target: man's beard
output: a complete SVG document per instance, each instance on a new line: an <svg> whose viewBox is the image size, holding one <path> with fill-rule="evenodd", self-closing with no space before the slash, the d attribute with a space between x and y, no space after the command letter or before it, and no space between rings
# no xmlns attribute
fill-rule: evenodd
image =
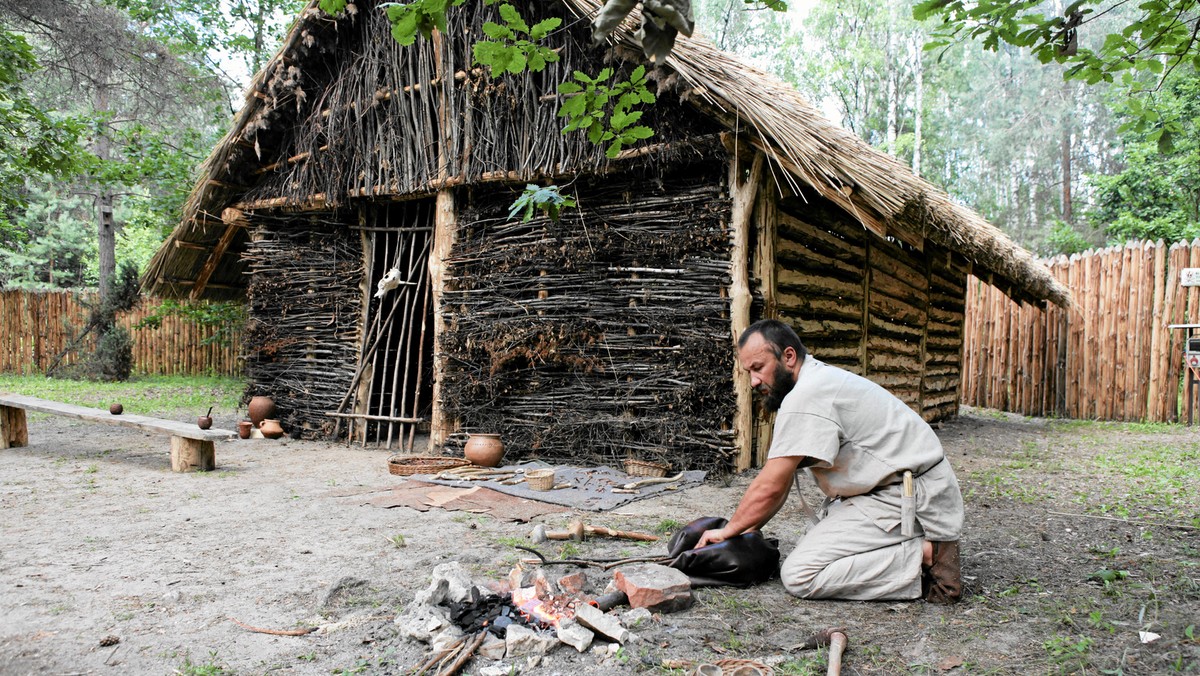
<svg viewBox="0 0 1200 676"><path fill-rule="evenodd" d="M773 384L766 393L762 403L764 410L772 413L778 411L784 398L795 387L795 379L790 371L781 363L777 363L773 375Z"/></svg>

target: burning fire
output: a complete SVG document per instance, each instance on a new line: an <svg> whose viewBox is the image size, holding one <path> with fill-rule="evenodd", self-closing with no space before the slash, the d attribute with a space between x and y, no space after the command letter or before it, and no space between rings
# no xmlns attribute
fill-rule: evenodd
<svg viewBox="0 0 1200 676"><path fill-rule="evenodd" d="M536 586L516 588L511 595L511 601L513 605L532 619L540 623L554 627L558 626L560 622L573 618L575 614L575 609L580 600L565 594L540 594Z"/></svg>

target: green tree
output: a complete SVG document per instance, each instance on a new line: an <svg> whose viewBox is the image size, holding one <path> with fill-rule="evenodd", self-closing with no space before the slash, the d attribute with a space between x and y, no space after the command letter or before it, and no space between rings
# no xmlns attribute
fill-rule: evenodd
<svg viewBox="0 0 1200 676"><path fill-rule="evenodd" d="M40 107L33 99L27 89L27 79L39 69L32 49L23 36L0 29L0 242L11 241L14 236L12 219L27 201L26 180L30 175L45 174L60 177L74 170L80 157L79 136L83 127L77 120Z"/></svg>
<svg viewBox="0 0 1200 676"><path fill-rule="evenodd" d="M1178 132L1160 136L1153 142L1136 132L1134 125L1128 125L1123 136L1124 146L1120 170L1107 175L1099 174L1088 178L1096 193L1095 206L1088 214L1089 221L1113 242L1122 242L1131 239L1163 239L1170 242L1200 236L1200 126L1196 123L1200 114L1200 76L1181 73L1168 82L1159 98L1160 105L1167 115L1179 121ZM1126 100L1125 114L1127 119L1140 113L1135 102L1131 111Z"/></svg>
<svg viewBox="0 0 1200 676"><path fill-rule="evenodd" d="M176 54L155 36L157 28L144 22L134 22L123 11L88 0L0 0L0 14L14 30L20 30L37 52L43 67L31 86L41 107L66 109L88 123L83 138L90 152L77 166L72 190L92 197L98 272L96 279L103 299L116 269L117 214L120 200L135 195L148 199L161 209L163 222L174 220L193 166L202 158L214 134L224 98L215 78L193 60L190 53Z"/></svg>
<svg viewBox="0 0 1200 676"><path fill-rule="evenodd" d="M936 18L942 20L938 39L929 44L932 49L965 38L978 39L986 49L997 50L1004 43L1027 51L1043 63L1057 62L1064 65L1063 76L1090 84L1118 82L1128 95L1156 91L1176 68L1200 69L1200 44L1196 43L1200 26L1200 3L1195 0L1144 0L1134 6L1125 0L1077 0L1067 5L1055 4L1052 9L1039 0L924 0L912 10L917 19ZM1136 116L1136 128L1147 133L1173 127L1178 120L1163 116L1154 104L1142 107L1146 114Z"/></svg>

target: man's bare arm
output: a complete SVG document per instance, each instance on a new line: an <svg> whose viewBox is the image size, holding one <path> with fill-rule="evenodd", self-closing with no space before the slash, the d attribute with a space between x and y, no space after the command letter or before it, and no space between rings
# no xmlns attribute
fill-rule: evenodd
<svg viewBox="0 0 1200 676"><path fill-rule="evenodd" d="M804 456L770 458L748 488L728 524L723 528L706 531L697 543L696 548L716 543L745 532L761 528L775 515L785 502L794 479L795 472Z"/></svg>

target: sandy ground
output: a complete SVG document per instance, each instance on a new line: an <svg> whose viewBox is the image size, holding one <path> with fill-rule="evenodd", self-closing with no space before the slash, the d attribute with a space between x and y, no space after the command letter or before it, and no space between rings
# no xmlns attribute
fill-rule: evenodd
<svg viewBox="0 0 1200 676"><path fill-rule="evenodd" d="M386 451L312 442L254 440L217 443L217 472L170 473L166 436L32 414L29 446L0 453L0 674L400 674L420 662L426 646L398 637L393 621L440 563L458 560L482 580L501 578L523 554L511 546L530 532L530 524L471 513L371 506L359 494L405 481L386 472ZM963 542L968 599L953 608L913 603L806 602L787 597L777 580L752 590L700 589L696 606L634 628L638 638L621 649L580 654L563 646L533 666L520 659L502 663L525 674L684 673L661 668L662 660L755 659L774 666L777 674L824 673L823 654L792 648L825 626L847 626L851 639L843 673L1117 673L1200 673L1200 529L1141 524L1200 525L1200 482L1200 436L1183 426L1154 430L1098 425L1085 427L985 413L961 417L938 430L968 497L968 529ZM752 475L748 474L584 517L602 526L642 530L731 511ZM1169 504L1157 507L1133 499L1142 478L1095 470L1103 458L1159 445L1175 448L1186 466ZM579 547L582 556L658 553L664 546L595 541ZM766 530L786 540L804 527L794 499ZM272 629L319 628L303 637L250 632L234 622ZM573 515L562 512L535 520L561 529ZM1133 512L1101 511L1124 495ZM496 664L475 659L465 673ZM1141 629L1161 637L1142 643Z"/></svg>

